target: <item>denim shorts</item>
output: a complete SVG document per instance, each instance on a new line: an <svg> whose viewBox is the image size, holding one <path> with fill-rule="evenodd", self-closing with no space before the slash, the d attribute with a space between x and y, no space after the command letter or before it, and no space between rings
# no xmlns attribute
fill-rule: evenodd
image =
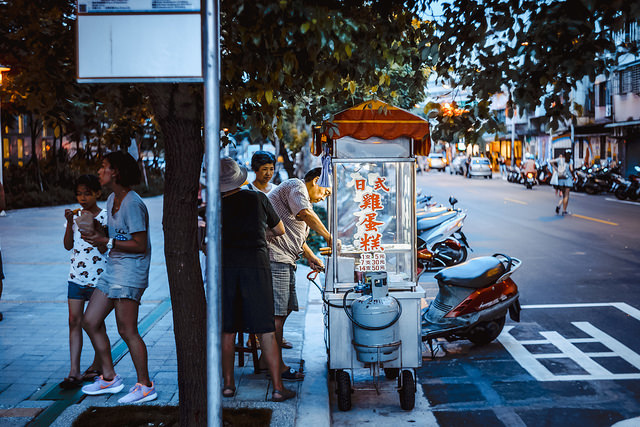
<svg viewBox="0 0 640 427"><path fill-rule="evenodd" d="M105 283L103 280L99 280L96 288L103 292L108 298L113 299L130 299L140 303L141 298L146 288L138 288L126 286L110 284Z"/></svg>
<svg viewBox="0 0 640 427"><path fill-rule="evenodd" d="M68 299L80 300L87 301L90 299L93 292L95 288L93 287L85 286L69 281L68 284Z"/></svg>

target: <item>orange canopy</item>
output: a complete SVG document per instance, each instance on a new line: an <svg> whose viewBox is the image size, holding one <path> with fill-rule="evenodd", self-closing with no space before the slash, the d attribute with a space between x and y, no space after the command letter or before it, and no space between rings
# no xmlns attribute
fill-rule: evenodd
<svg viewBox="0 0 640 427"><path fill-rule="evenodd" d="M399 108L390 105L378 100L366 102L343 111L335 115L333 122L337 127L332 127L333 132L324 131L330 134L332 139L336 139L347 136L362 140L373 137L377 137L387 140L393 140L400 137L406 137L414 139L414 155L428 155L430 150L429 123L422 118ZM321 140L326 138L314 138L314 145L312 152L318 156L322 151Z"/></svg>

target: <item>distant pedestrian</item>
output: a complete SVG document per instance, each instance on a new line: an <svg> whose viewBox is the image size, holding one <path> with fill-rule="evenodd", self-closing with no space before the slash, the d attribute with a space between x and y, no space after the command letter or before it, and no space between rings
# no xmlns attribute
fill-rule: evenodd
<svg viewBox="0 0 640 427"><path fill-rule="evenodd" d="M239 188L246 179L246 170L242 168L231 158L222 158L220 165L220 189L222 194L222 345L223 397L234 397L236 390L234 377L235 343L236 334L245 332L258 334L261 344L263 358L266 362L273 382L272 400L278 402L290 399L296 395L295 391L284 388L281 377L280 360L280 351L275 333L273 290L266 234L276 236L285 234L284 226L267 197L262 192Z"/></svg>
<svg viewBox="0 0 640 427"><path fill-rule="evenodd" d="M506 167L506 163L505 159L501 154L498 159L500 173L503 179L506 179L507 173Z"/></svg>
<svg viewBox="0 0 640 427"><path fill-rule="evenodd" d="M101 193L101 187L99 179L94 175L82 175L76 180L75 188L76 198L81 207L74 210L66 209L64 213L66 220L66 226L63 242L66 250L71 251L70 258L70 271L67 279L68 289L70 371L67 377L59 384L62 389L73 389L81 386L83 380L92 380L101 374L100 365L95 354L92 363L84 373L80 375L80 359L83 342L82 322L85 305L93 293L98 279L106 269L106 247L96 248L81 238L81 233L86 232L77 224L104 228L107 224L107 211L97 206L96 202ZM105 327L103 322L101 328Z"/></svg>
<svg viewBox="0 0 640 427"><path fill-rule="evenodd" d="M556 214L560 214L560 209L562 205L562 214L563 216L568 214L567 207L568 206L570 190L573 186L573 173L574 171L571 162L572 151L568 148L564 153L564 154L555 159L548 162L553 165L558 177L558 182L557 186L562 195L562 198L557 205L555 209Z"/></svg>
<svg viewBox="0 0 640 427"><path fill-rule="evenodd" d="M471 159L471 155L468 155L465 161L465 176L468 178L470 178L470 171Z"/></svg>
<svg viewBox="0 0 640 427"><path fill-rule="evenodd" d="M102 162L99 174L101 184L113 191L107 201L108 227L108 237L97 229L93 234L83 237L86 241L97 247L106 247L110 250L105 273L100 277L85 313L83 327L90 337L99 359L103 374L96 378L95 382L82 388L85 394L94 395L120 392L124 386L122 378L114 371L110 342L105 329L101 327L107 315L114 309L118 332L128 347L137 375L137 384L130 389L128 394L118 400L119 403L139 403L157 399L155 385L149 378L147 348L138 331L138 316L141 297L148 286L151 251L149 232L149 216L145 203L131 187L140 183L141 174L137 162L129 153L113 152L106 155Z"/></svg>

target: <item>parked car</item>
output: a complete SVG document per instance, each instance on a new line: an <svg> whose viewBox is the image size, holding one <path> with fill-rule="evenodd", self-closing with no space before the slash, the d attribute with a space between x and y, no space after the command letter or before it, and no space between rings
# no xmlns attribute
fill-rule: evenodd
<svg viewBox="0 0 640 427"><path fill-rule="evenodd" d="M437 169L443 172L446 166L446 160L443 155L442 153L430 153L427 158L429 169Z"/></svg>
<svg viewBox="0 0 640 427"><path fill-rule="evenodd" d="M451 161L450 168L449 170L451 174L462 175L464 175L465 169L465 165L466 157L464 156L457 156Z"/></svg>
<svg viewBox="0 0 640 427"><path fill-rule="evenodd" d="M468 173L468 178L475 176L484 176L486 180L486 178L492 178L492 172L490 163L487 158L479 157L472 157Z"/></svg>

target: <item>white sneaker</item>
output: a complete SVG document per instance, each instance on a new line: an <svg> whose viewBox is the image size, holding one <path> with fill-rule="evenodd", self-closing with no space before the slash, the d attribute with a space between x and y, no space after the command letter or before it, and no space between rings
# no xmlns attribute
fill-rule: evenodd
<svg viewBox="0 0 640 427"><path fill-rule="evenodd" d="M118 400L119 403L141 403L153 400L157 398L157 394L155 390L155 385L152 381L152 385L148 387L138 383L130 389L128 394Z"/></svg>
<svg viewBox="0 0 640 427"><path fill-rule="evenodd" d="M119 375L116 375L113 380L109 381L105 381L102 376L96 377L94 383L82 387L82 392L89 395L97 395L110 393L113 394L120 392L124 387L122 379Z"/></svg>

